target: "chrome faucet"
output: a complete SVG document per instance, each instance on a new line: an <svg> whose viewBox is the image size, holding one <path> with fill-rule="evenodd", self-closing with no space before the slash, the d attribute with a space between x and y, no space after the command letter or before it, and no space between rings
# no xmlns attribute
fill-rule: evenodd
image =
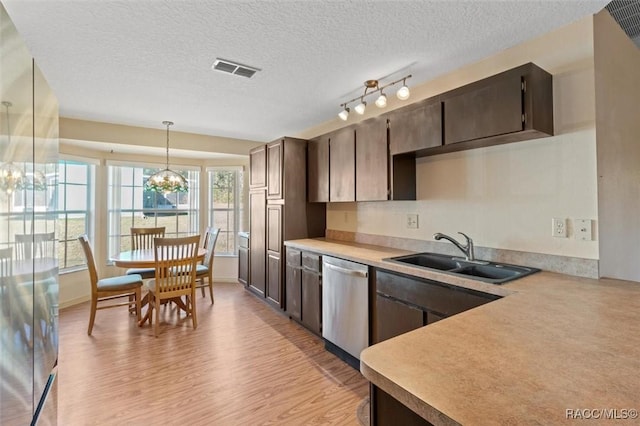
<svg viewBox="0 0 640 426"><path fill-rule="evenodd" d="M475 260L473 240L465 234L461 232L457 232L466 238L466 245L463 245L453 238L445 234L439 233L435 233L433 236L435 240L445 239L449 241L453 244L465 254L465 260L471 261Z"/></svg>

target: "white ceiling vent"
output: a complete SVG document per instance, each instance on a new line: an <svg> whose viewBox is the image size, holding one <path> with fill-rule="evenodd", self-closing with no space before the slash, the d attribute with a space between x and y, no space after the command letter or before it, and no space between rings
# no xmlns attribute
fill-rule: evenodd
<svg viewBox="0 0 640 426"><path fill-rule="evenodd" d="M230 61L218 58L217 57L211 68L213 69L222 72L228 73L248 78L250 78L258 71L261 69L244 65Z"/></svg>

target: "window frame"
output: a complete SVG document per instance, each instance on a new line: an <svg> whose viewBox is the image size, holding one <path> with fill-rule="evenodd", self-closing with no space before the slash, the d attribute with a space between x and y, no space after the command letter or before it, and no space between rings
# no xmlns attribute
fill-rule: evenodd
<svg viewBox="0 0 640 426"><path fill-rule="evenodd" d="M158 226L158 217L175 217L175 231L167 230L166 237L175 237L193 235L200 233L199 224L201 211L200 200L201 167L185 165L170 165L171 169L178 172L187 172L187 179L189 183L189 202L187 208L178 208L170 211L176 214L161 214L157 208L144 208L144 201L144 184L145 169L163 170L166 166L155 163L136 163L129 161L106 161L106 175L107 211L105 220L107 228L107 256L110 258L127 249L130 243L130 233L122 233L122 225L123 213L131 215L131 226L136 226L146 219L153 218L153 225L147 226ZM122 200L122 188L131 188L131 208L121 208ZM122 185L123 169L131 169L132 174L131 179L132 185ZM180 216L187 216L189 225L186 231L181 231ZM136 207L136 194L142 194L140 201L140 207ZM142 182L139 184L135 181L137 172L142 176ZM114 193L113 188L118 188L118 194ZM109 266L114 262L108 261ZM116 168L118 172L116 176L115 172Z"/></svg>
<svg viewBox="0 0 640 426"><path fill-rule="evenodd" d="M226 251L224 252L216 250L216 256L227 257L238 257L238 234L241 229L241 225L244 207L243 193L244 177L244 166L211 166L206 168L207 176L207 220L208 226L213 226L215 218L215 211L233 212L233 230L225 230L221 229L219 236L227 233L227 238L232 237L233 245L233 251ZM219 171L234 172L234 185L233 192L234 202L232 208L214 208L213 199L213 194L214 184L213 186L214 173Z"/></svg>

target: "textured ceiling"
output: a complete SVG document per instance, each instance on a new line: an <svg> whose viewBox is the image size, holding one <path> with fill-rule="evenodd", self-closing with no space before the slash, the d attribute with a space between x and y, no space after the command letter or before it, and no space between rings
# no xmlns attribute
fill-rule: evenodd
<svg viewBox="0 0 640 426"><path fill-rule="evenodd" d="M599 0L475 1L338 1L128 0L1 0L57 96L61 116L161 129L163 119L177 123L171 130L262 141L268 141L283 135L292 135L337 117L340 103L361 94L365 79L398 78L410 72L414 77L407 82L413 86L601 10L608 2ZM262 69L250 80L210 70L216 56Z"/></svg>

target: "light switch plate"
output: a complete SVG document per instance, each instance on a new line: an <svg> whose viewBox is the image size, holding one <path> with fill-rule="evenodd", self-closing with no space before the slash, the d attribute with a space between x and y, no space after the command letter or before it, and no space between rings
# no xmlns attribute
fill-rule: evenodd
<svg viewBox="0 0 640 426"><path fill-rule="evenodd" d="M574 219L574 231L575 239L579 240L590 241L592 240L592 221L589 219Z"/></svg>
<svg viewBox="0 0 640 426"><path fill-rule="evenodd" d="M407 219L406 224L407 228L412 229L418 229L418 214L407 214Z"/></svg>

